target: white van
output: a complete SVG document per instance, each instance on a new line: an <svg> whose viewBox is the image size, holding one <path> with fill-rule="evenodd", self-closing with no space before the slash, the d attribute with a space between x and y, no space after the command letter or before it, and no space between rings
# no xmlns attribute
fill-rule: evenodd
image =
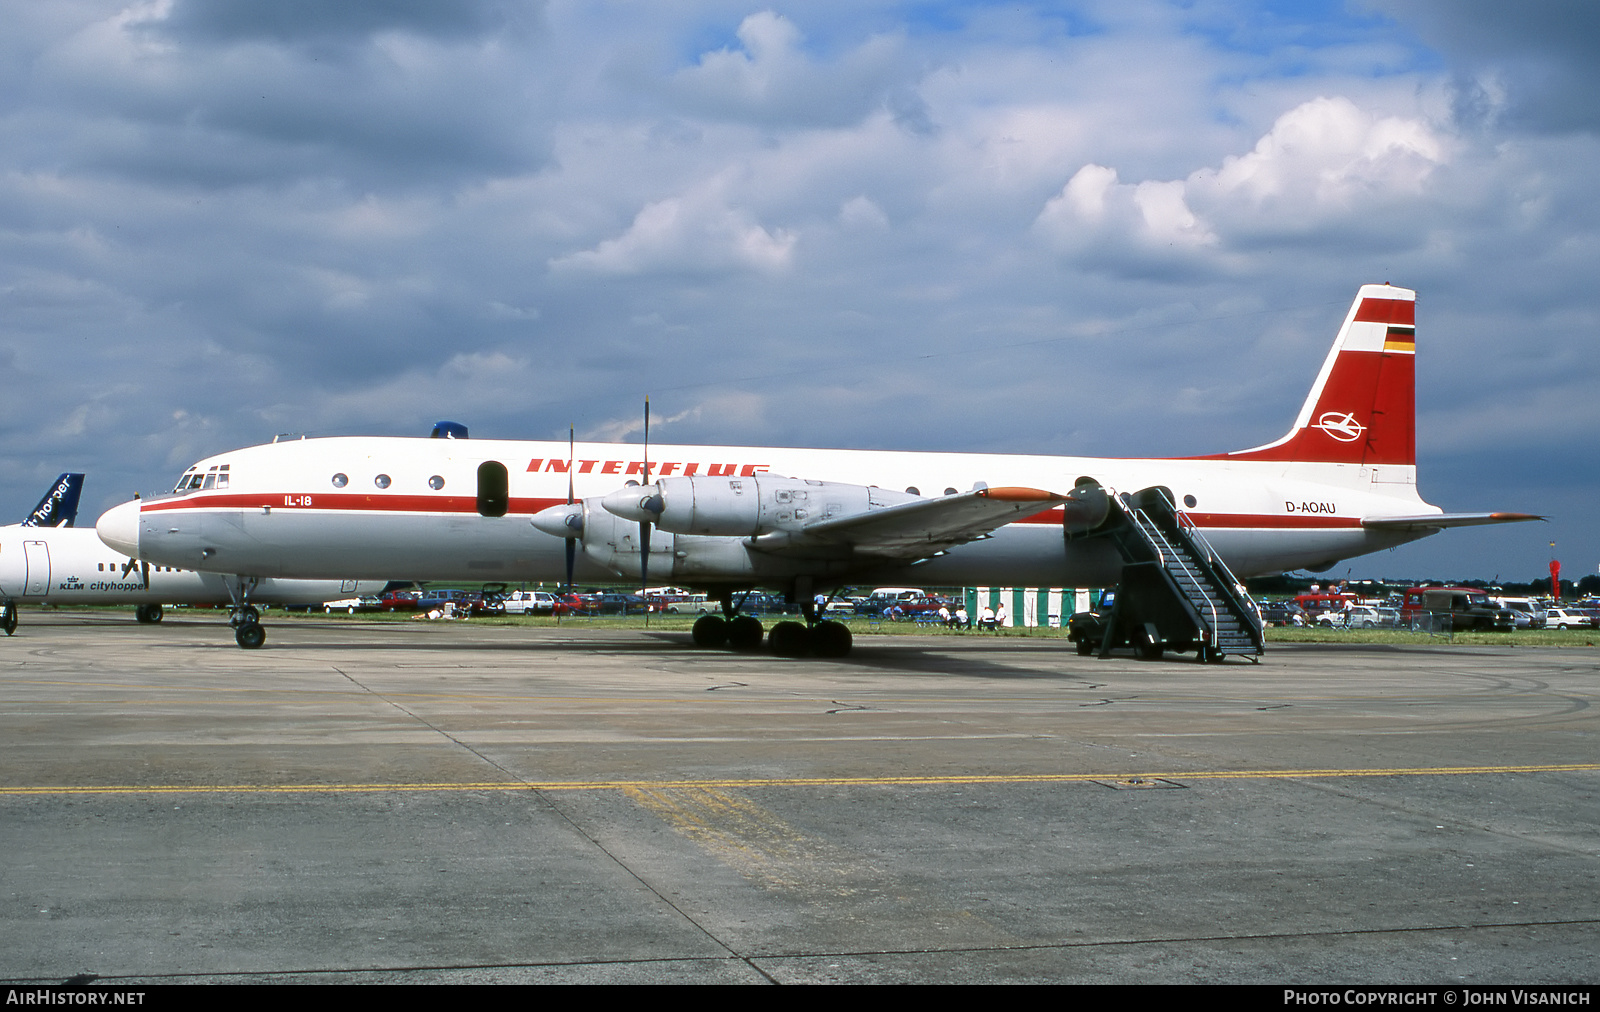
<svg viewBox="0 0 1600 1012"><path fill-rule="evenodd" d="M548 592L519 590L506 595L503 602L505 614L517 614L550 615L554 612L556 601L554 595Z"/></svg>
<svg viewBox="0 0 1600 1012"><path fill-rule="evenodd" d="M1517 628L1543 629L1547 626L1548 615L1544 608L1530 598L1522 597L1496 597L1491 599L1500 607L1510 609L1514 614Z"/></svg>

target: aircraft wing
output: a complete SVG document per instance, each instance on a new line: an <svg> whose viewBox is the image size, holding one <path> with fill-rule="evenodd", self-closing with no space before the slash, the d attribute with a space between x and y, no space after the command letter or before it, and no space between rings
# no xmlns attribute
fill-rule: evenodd
<svg viewBox="0 0 1600 1012"><path fill-rule="evenodd" d="M848 550L854 555L903 560L922 559L986 535L1012 521L1065 503L1069 497L1042 490L1022 487L1000 487L916 500L847 516L816 520L797 531L774 532L757 537L748 542L753 549L771 554L810 555L819 550Z"/></svg>
<svg viewBox="0 0 1600 1012"><path fill-rule="evenodd" d="M1510 512L1493 512L1489 513L1443 513L1401 517L1364 518L1361 522L1362 528L1384 530L1417 531L1502 523L1547 520L1544 516Z"/></svg>

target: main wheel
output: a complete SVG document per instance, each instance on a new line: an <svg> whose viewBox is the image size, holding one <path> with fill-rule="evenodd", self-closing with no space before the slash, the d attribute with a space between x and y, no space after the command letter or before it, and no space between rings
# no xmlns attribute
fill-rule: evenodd
<svg viewBox="0 0 1600 1012"><path fill-rule="evenodd" d="M259 623L253 622L247 622L239 625L236 630L236 642L242 649L259 649L263 644L266 637L265 631Z"/></svg>
<svg viewBox="0 0 1600 1012"><path fill-rule="evenodd" d="M811 633L804 624L793 621L784 621L775 625L768 637L769 646L774 654L787 657L802 657L809 651L811 643Z"/></svg>
<svg viewBox="0 0 1600 1012"><path fill-rule="evenodd" d="M826 620L816 624L810 631L811 649L815 656L827 658L840 658L848 655L853 645L853 637L848 627L841 622Z"/></svg>
<svg viewBox="0 0 1600 1012"><path fill-rule="evenodd" d="M4 629L7 636L13 636L18 624L18 614L15 606L8 604L0 607L0 624Z"/></svg>
<svg viewBox="0 0 1600 1012"><path fill-rule="evenodd" d="M759 620L750 615L738 615L728 621L727 632L727 643L730 648L737 651L754 651L760 648L765 629Z"/></svg>
<svg viewBox="0 0 1600 1012"><path fill-rule="evenodd" d="M728 636L728 624L721 615L706 614L697 619L692 628L692 637L696 646L708 649L719 648L727 644Z"/></svg>
<svg viewBox="0 0 1600 1012"><path fill-rule="evenodd" d="M163 615L163 607L159 604L140 605L136 610L136 620L143 624L154 624L161 622Z"/></svg>

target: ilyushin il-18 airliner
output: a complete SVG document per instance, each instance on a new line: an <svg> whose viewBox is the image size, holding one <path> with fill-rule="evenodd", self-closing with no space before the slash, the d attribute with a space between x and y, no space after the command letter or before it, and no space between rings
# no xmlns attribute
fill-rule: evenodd
<svg viewBox="0 0 1600 1012"><path fill-rule="evenodd" d="M103 515L97 529L108 546L149 563L261 577L525 581L634 581L652 577L705 591L721 601L731 623L695 639L708 644L728 635L748 645L753 619L736 615L738 591L754 587L781 590L798 602L847 583L1093 587L1116 585L1127 559L1096 529L1109 522L1115 497L1157 489L1239 577L1305 568L1313 570L1455 527L1535 518L1515 513L1447 514L1419 498L1415 461L1415 292L1385 284L1361 287L1296 419L1284 437L1256 448L1185 458L1117 458L400 437L326 437L281 441L210 456L187 470L171 494L122 504ZM818 638L834 656L849 649L848 635L826 629Z"/></svg>

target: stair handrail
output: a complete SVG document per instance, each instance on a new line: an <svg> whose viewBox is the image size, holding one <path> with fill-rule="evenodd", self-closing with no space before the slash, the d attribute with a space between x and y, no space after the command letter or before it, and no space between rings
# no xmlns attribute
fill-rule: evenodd
<svg viewBox="0 0 1600 1012"><path fill-rule="evenodd" d="M1201 590L1211 614L1211 620L1206 632L1212 647L1220 647L1220 638L1217 631L1220 623L1216 604L1211 594L1205 592L1206 581L1202 580L1183 558L1183 554L1173 547L1162 530L1142 508L1135 508L1133 512L1140 522L1140 526L1160 539L1160 544L1155 546L1159 557L1163 546L1185 573ZM1167 569L1167 563L1162 560L1163 569Z"/></svg>
<svg viewBox="0 0 1600 1012"><path fill-rule="evenodd" d="M1243 582L1237 579L1221 557L1186 512L1174 509L1178 524L1188 530L1195 541L1205 550L1207 562L1215 566L1247 607L1242 610L1256 632L1258 641L1262 635L1262 624L1259 613L1253 600L1243 588Z"/></svg>

